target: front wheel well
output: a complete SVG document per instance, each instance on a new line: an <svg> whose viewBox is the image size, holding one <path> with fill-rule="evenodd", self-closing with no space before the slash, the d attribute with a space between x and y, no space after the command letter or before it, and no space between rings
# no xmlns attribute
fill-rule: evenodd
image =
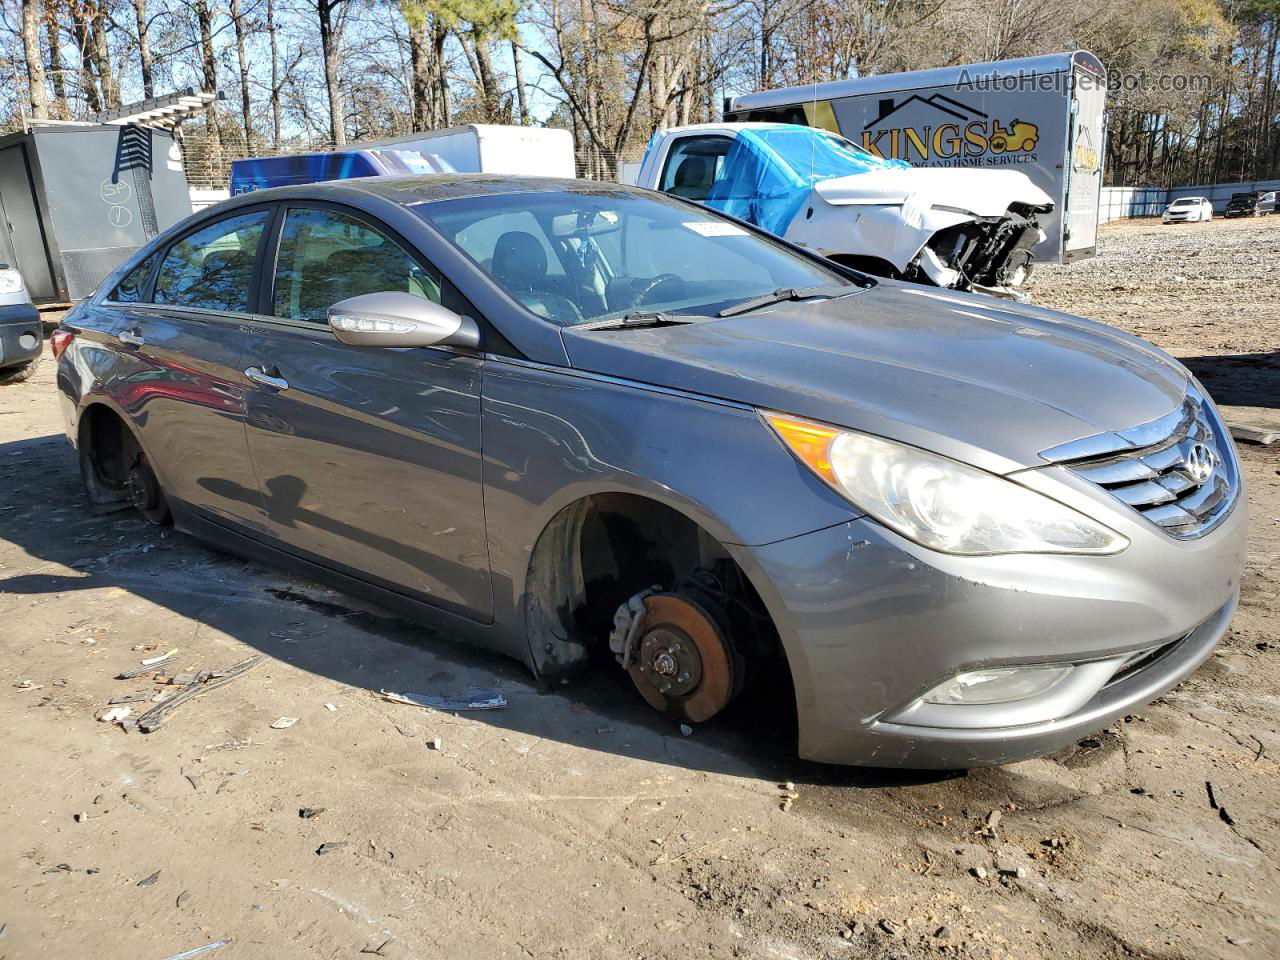
<svg viewBox="0 0 1280 960"><path fill-rule="evenodd" d="M750 661L782 654L774 625L749 578L721 543L696 522L674 508L644 496L620 493L603 493L585 497L562 509L540 535L530 562L524 600L525 621L533 667L540 677L555 678L583 667L596 651L606 650L616 611L637 593L653 586L662 591L689 591L709 598L724 610L734 646Z"/></svg>

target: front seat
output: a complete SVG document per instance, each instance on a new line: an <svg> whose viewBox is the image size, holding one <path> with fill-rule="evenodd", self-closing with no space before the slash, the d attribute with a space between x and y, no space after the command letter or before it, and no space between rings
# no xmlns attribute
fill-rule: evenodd
<svg viewBox="0 0 1280 960"><path fill-rule="evenodd" d="M548 263L545 249L535 236L525 231L510 231L501 235L495 245L490 270L495 280L515 298L534 313L561 324L572 324L582 321L582 313L573 301L551 290L552 284L548 277Z"/></svg>
<svg viewBox="0 0 1280 960"><path fill-rule="evenodd" d="M526 231L509 231L500 236L495 246L491 266L494 277L511 292L538 292L546 289L548 264L545 250L536 237Z"/></svg>
<svg viewBox="0 0 1280 960"><path fill-rule="evenodd" d="M688 156L683 158L676 171L673 185L668 192L676 196L699 201L706 199L711 185L710 178L711 167L706 158L699 156Z"/></svg>

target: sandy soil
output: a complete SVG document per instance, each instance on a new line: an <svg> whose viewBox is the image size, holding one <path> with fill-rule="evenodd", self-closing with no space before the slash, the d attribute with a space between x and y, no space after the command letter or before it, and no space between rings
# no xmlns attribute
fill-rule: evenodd
<svg viewBox="0 0 1280 960"><path fill-rule="evenodd" d="M230 939L213 957L403 958L1092 957L1266 958L1280 954L1280 624L1280 449L1244 446L1253 527L1242 607L1230 636L1203 669L1160 702L1054 758L946 777L820 767L794 760L779 707L752 701L687 738L645 709L621 678L608 673L550 692L536 687L518 664L465 649L319 586L231 557L123 514L95 518L85 510L55 404L51 362L31 381L0 393L0 715L4 722L0 800L0 959L156 957ZM1116 323L1186 357L1236 416L1276 418L1280 401L1279 217L1199 226L1119 225L1105 229L1099 259L1038 274L1037 300ZM160 689L150 678L112 679L175 646L178 668L222 668L260 652L267 660L243 677L183 707L147 737L94 720L111 697ZM442 692L499 686L510 706L488 713L453 715L383 701L378 689ZM790 782L799 798L784 812L781 785ZM282 715L300 718L288 729L271 728Z"/></svg>

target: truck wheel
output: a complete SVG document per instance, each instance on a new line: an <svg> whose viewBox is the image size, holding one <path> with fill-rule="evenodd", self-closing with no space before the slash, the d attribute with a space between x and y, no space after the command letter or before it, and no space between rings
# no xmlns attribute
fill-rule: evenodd
<svg viewBox="0 0 1280 960"><path fill-rule="evenodd" d="M31 360L21 365L0 369L0 385L9 385L19 383L27 380L34 375L38 365L37 360Z"/></svg>

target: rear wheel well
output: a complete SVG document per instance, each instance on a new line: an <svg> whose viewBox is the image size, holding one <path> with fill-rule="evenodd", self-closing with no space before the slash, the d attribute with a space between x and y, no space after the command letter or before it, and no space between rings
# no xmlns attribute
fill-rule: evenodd
<svg viewBox="0 0 1280 960"><path fill-rule="evenodd" d="M102 404L95 404L84 411L79 422L77 448L79 453L82 478L91 501L96 507L117 504L122 507L128 505L127 486L128 471L140 448L130 429L118 414Z"/></svg>
<svg viewBox="0 0 1280 960"><path fill-rule="evenodd" d="M77 447L83 484L92 507L99 512L108 512L133 505L151 522L168 526L172 521L171 513L158 481L137 438L126 422L116 412L101 404L95 404L84 411L80 419Z"/></svg>
<svg viewBox="0 0 1280 960"><path fill-rule="evenodd" d="M531 559L525 597L526 624L534 668L541 677L553 678L579 669L596 653L609 654L608 640L618 608L645 588L690 593L721 609L734 646L749 662L782 655L777 633L762 601L743 570L715 537L681 512L649 498L633 494L609 493L586 497L561 510L540 536Z"/></svg>

